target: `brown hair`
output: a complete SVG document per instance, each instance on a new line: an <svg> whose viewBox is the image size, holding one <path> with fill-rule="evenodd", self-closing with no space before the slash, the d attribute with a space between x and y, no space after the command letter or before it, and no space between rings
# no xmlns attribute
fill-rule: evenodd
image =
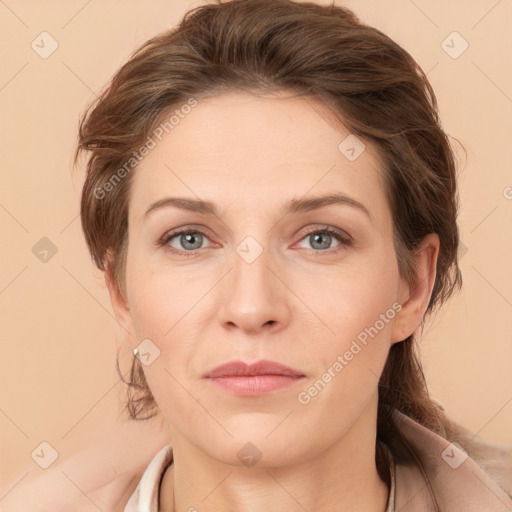
<svg viewBox="0 0 512 512"><path fill-rule="evenodd" d="M253 92L286 91L316 100L328 106L350 131L376 147L383 162L386 191L394 222L394 242L400 274L411 285L415 279L414 250L427 234L436 233L441 237L435 283L427 311L429 315L463 285L457 258L459 235L456 219L458 207L455 155L440 122L435 95L422 69L407 52L382 32L359 21L353 12L340 6L299 3L289 0L219 0L214 4L197 7L186 14L177 27L155 37L143 44L119 70L97 100L89 106L81 119L75 161L82 150L88 150L87 174L81 201L81 218L86 240L95 264L110 274L123 292L127 234L128 195L132 173L128 173L103 197L98 199L98 192L147 140L154 129L171 111L189 100L234 90ZM430 398L412 335L391 348L379 385L377 439L391 448L395 456L405 461L415 457L395 426L393 412L400 411L444 437L451 436L451 426L441 407ZM132 419L144 419L156 415L158 409L146 382L140 361L134 357L128 384L129 398L127 408Z"/></svg>

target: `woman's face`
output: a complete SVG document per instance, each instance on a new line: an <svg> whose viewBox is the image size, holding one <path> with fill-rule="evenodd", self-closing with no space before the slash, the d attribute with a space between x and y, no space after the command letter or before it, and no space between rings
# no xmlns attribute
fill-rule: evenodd
<svg viewBox="0 0 512 512"><path fill-rule="evenodd" d="M377 402L377 384L391 344L408 336L420 320L400 322L400 306L408 297L408 289L400 282L392 237L392 217L384 194L383 170L372 148L358 145L347 130L335 126L324 107L310 100L279 96L263 98L241 93L231 93L200 101L159 141L134 172L129 205L129 241L126 272L126 311L116 303L116 313L128 331L133 349L140 345L146 378L160 409L167 420L172 443L189 443L217 460L238 465L246 452L270 466L317 455L363 424L374 426ZM284 388L248 395L225 390L203 375L222 364L236 359L249 363L264 359L278 362L300 371L305 376L292 380ZM309 209L298 207L306 200L341 193L361 206L340 202ZM173 206L170 202L148 211L154 203L170 198L189 199L190 210ZM198 208L199 200L214 204L216 215ZM170 236L181 229L190 230L193 234ZM324 230L338 230L342 239Z"/></svg>

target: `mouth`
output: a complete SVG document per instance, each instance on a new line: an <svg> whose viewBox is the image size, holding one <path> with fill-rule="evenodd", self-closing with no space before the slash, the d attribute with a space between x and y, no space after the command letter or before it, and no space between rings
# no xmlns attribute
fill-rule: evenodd
<svg viewBox="0 0 512 512"><path fill-rule="evenodd" d="M303 380L306 376L302 372L277 362L263 360L249 365L241 361L234 361L221 365L203 376L216 388L236 395L249 396L255 396L278 391L289 387Z"/></svg>

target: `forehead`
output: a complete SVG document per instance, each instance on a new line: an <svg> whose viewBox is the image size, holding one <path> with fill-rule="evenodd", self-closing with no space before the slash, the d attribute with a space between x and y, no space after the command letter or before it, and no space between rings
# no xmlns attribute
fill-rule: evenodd
<svg viewBox="0 0 512 512"><path fill-rule="evenodd" d="M131 187L130 214L139 218L150 204L168 195L208 200L213 199L216 203L244 205L246 209L261 210L262 204L279 206L290 198L336 192L342 192L366 204L369 209L385 209L383 172L377 152L368 143L356 159L346 158L355 152L347 153L347 144L359 152L362 148L348 128L337 122L327 107L311 99L292 97L284 94L262 97L241 93L227 93L219 96L198 100L197 105L178 116L174 116L174 125L160 139L153 137L155 145L137 167ZM170 118L171 114L163 117L163 123Z"/></svg>

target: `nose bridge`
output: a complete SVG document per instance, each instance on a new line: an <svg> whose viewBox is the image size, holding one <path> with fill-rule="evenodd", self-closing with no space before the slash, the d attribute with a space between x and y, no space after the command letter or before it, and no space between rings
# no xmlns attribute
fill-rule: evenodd
<svg viewBox="0 0 512 512"><path fill-rule="evenodd" d="M245 330L255 331L269 323L282 322L287 310L283 293L283 285L275 275L277 263L273 257L269 245L269 237L261 235L247 235L234 249L231 261L232 270L228 275L223 287L222 304L220 311L220 320L224 323L234 324Z"/></svg>

